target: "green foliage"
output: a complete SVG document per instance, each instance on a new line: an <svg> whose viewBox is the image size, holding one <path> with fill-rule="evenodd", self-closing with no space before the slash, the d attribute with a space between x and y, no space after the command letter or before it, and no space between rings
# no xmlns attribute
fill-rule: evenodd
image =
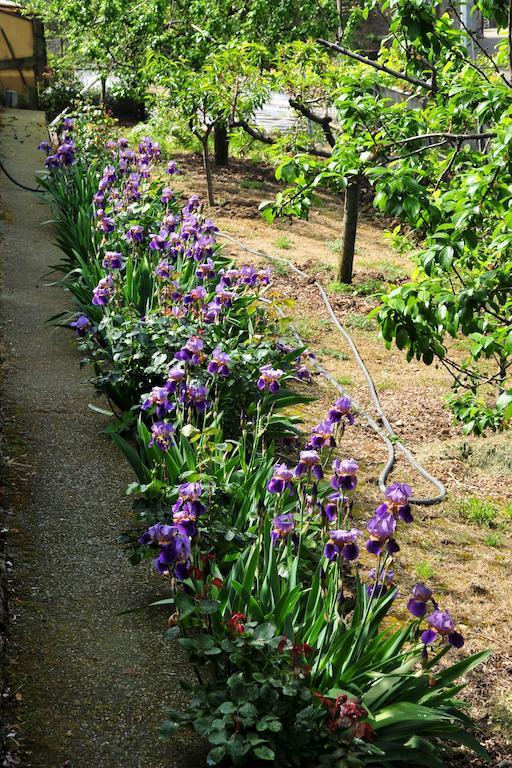
<svg viewBox="0 0 512 768"><path fill-rule="evenodd" d="M164 738L189 725L210 742L209 764L245 765L251 759L287 766L442 766L440 742L460 744L485 758L486 754L470 732L472 725L457 694L465 685L458 682L489 655L484 652L441 667L440 662L450 647L440 631L424 645L420 618L398 625L390 613L399 594L388 573L394 557L385 546L376 560L376 576L362 579L355 542L363 533L352 529L352 502L335 496L334 520L327 521L323 504L333 500L331 478L323 476L331 462L331 446L320 447L316 472L299 465L280 492L269 484L287 444L299 437L296 407L311 400L286 384L308 357L303 348L290 347L281 340L281 325L257 291L269 281L266 272L236 271L207 234L216 231L211 222L203 220L197 199L191 198L182 213L178 199L162 200L162 173L148 162L159 153L149 140L140 149L140 196L127 195L128 175L122 168L118 144L103 159L84 128L84 156L74 165L51 170L45 183L58 209L58 232L63 250L62 281L91 322L78 338L94 370L96 386L122 411L120 423L109 428L114 443L132 466L136 479L127 490L135 499L136 525L152 526L141 538L139 529L123 537L134 565L158 555L155 567L168 576L169 596L153 604L173 607L168 639L178 638L199 680L184 712L171 711L161 731ZM155 235L150 248L122 236L135 221L148 234L163 220L176 228L179 243L164 276ZM330 525L337 525L353 543L347 554L328 555ZM101 217L89 200L106 161L106 193ZM230 355L228 377L209 369L218 345ZM209 402L203 409L191 405L192 382L206 382ZM111 266L108 300L99 301L95 285ZM184 357L180 389L168 372L186 349L191 353ZM121 268L103 261L114 247L122 253ZM263 365L272 366L276 387L266 387ZM215 296L225 302L211 322L208 312ZM212 274L199 273L194 247ZM396 523L397 504L387 499L385 508ZM333 426L333 441L339 441L346 425ZM197 360L184 344L193 340ZM167 382L163 396L157 387ZM201 287L199 300L191 293Z"/></svg>
<svg viewBox="0 0 512 768"><path fill-rule="evenodd" d="M457 504L457 508L459 513L464 519L484 527L495 527L498 515L498 509L490 502L474 497L460 500Z"/></svg>
<svg viewBox="0 0 512 768"><path fill-rule="evenodd" d="M285 250L290 250L293 246L293 241L286 235L279 235L275 240L273 244L277 248Z"/></svg>
<svg viewBox="0 0 512 768"><path fill-rule="evenodd" d="M434 570L430 562L423 561L415 564L415 569L416 575L421 582L427 582L431 579L434 574Z"/></svg>

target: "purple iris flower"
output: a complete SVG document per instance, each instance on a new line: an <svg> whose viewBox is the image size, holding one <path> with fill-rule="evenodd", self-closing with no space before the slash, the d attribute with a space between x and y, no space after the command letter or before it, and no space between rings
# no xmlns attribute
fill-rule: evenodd
<svg viewBox="0 0 512 768"><path fill-rule="evenodd" d="M152 544L163 545L171 543L177 530L175 526L173 526L161 523L157 523L149 528L138 540L139 544L144 545Z"/></svg>
<svg viewBox="0 0 512 768"><path fill-rule="evenodd" d="M238 284L240 280L240 270L233 268L221 271L221 277L220 284L225 287L232 287Z"/></svg>
<svg viewBox="0 0 512 768"><path fill-rule="evenodd" d="M175 197L173 189L169 187L164 187L162 191L161 200L162 204L167 204L173 201Z"/></svg>
<svg viewBox="0 0 512 768"><path fill-rule="evenodd" d="M174 272L174 267L170 263L168 259L162 259L158 264L155 269L154 273L156 277L163 279L169 279Z"/></svg>
<svg viewBox="0 0 512 768"><path fill-rule="evenodd" d="M222 311L222 309L219 305L214 302L209 302L204 309L203 314L203 318L206 323L214 323L219 317Z"/></svg>
<svg viewBox="0 0 512 768"><path fill-rule="evenodd" d="M454 622L448 611L443 611L436 609L432 614L428 616L426 620L430 627L422 633L421 638L422 642L426 645L432 644L438 636L448 641L454 648L461 648L464 644L464 639L462 635L456 631Z"/></svg>
<svg viewBox="0 0 512 768"><path fill-rule="evenodd" d="M191 552L190 539L180 531L179 526L159 523L149 528L139 539L140 545L160 546L159 556L153 560L153 567L161 574L167 573L172 567L178 579L186 578L189 568Z"/></svg>
<svg viewBox="0 0 512 768"><path fill-rule="evenodd" d="M106 306L111 299L114 291L114 285L112 275L107 275L106 277L101 279L93 292L92 304L99 306Z"/></svg>
<svg viewBox="0 0 512 768"><path fill-rule="evenodd" d="M340 423L346 420L351 426L354 422L354 417L351 412L352 402L349 397L343 396L336 401L331 407L328 414L329 420L335 423Z"/></svg>
<svg viewBox="0 0 512 768"><path fill-rule="evenodd" d="M185 379L185 373L180 367L174 367L169 370L167 378L166 388L168 393L172 394L176 392L180 383Z"/></svg>
<svg viewBox="0 0 512 768"><path fill-rule="evenodd" d="M172 160L170 161L169 161L166 167L166 173L170 175L179 174L180 172L178 167L176 161Z"/></svg>
<svg viewBox="0 0 512 768"><path fill-rule="evenodd" d="M407 609L417 618L422 618L427 613L427 608L426 603L432 598L432 591L424 584L420 582L415 585L412 590L412 595L407 604Z"/></svg>
<svg viewBox="0 0 512 768"><path fill-rule="evenodd" d="M52 155L50 155L52 154L48 155L45 161L45 167L48 168L56 168L60 167L60 160L58 156L56 154Z"/></svg>
<svg viewBox="0 0 512 768"><path fill-rule="evenodd" d="M105 201L105 197L103 193L99 191L93 197L93 201L95 205L100 206L104 205Z"/></svg>
<svg viewBox="0 0 512 768"><path fill-rule="evenodd" d="M389 554L393 554L399 551L399 547L394 538L397 523L395 518L392 513L379 511L384 504L376 510L375 516L368 523L367 528L370 534L370 538L366 544L367 551L372 554L379 555L382 551L385 546Z"/></svg>
<svg viewBox="0 0 512 768"><path fill-rule="evenodd" d="M63 131L70 131L74 130L75 121L73 118L67 117L65 118L64 118L60 126L60 130Z"/></svg>
<svg viewBox="0 0 512 768"><path fill-rule="evenodd" d="M205 234L213 234L220 231L216 224L212 220L207 218L203 222L201 225L201 231Z"/></svg>
<svg viewBox="0 0 512 768"><path fill-rule="evenodd" d="M332 493L322 503L321 508L322 514L328 522L333 522L337 517L340 507L349 507L350 503L349 498L339 493Z"/></svg>
<svg viewBox="0 0 512 768"><path fill-rule="evenodd" d="M310 472L316 480L321 480L323 477L323 471L319 454L313 450L305 450L300 452L299 457L299 461L295 470L295 476L300 477Z"/></svg>
<svg viewBox="0 0 512 768"><path fill-rule="evenodd" d="M187 201L187 202L183 208L184 215L197 212L201 206L201 202L199 196L193 194Z"/></svg>
<svg viewBox="0 0 512 768"><path fill-rule="evenodd" d="M177 513L181 511L185 511L198 517L206 512L206 508L200 500L203 492L202 486L200 482L188 482L181 484L178 488L178 498L172 507L173 514Z"/></svg>
<svg viewBox="0 0 512 768"><path fill-rule="evenodd" d="M162 251L166 249L168 245L168 240L169 232L165 229L161 229L158 234L150 234L151 239L149 243L149 249L156 251Z"/></svg>
<svg viewBox="0 0 512 768"><path fill-rule="evenodd" d="M271 281L272 272L271 268L266 268L257 270L256 278L257 282L261 285L269 285Z"/></svg>
<svg viewBox="0 0 512 768"><path fill-rule="evenodd" d="M184 305L189 305L195 303L202 304L207 295L206 289L202 286L197 286L191 290L188 294L184 295L183 300Z"/></svg>
<svg viewBox="0 0 512 768"><path fill-rule="evenodd" d="M350 530L333 530L329 532L329 539L324 548L324 556L331 562L341 556L348 561L354 561L359 555L358 538L362 535L362 531L354 528Z"/></svg>
<svg viewBox="0 0 512 768"><path fill-rule="evenodd" d="M277 369L273 369L269 363L259 369L260 373L260 376L257 382L257 386L260 391L266 390L274 394L279 390L280 386L279 381L284 374L284 371Z"/></svg>
<svg viewBox="0 0 512 768"><path fill-rule="evenodd" d="M353 459L340 460L336 458L332 465L334 475L331 481L331 486L336 490L354 490L357 485L357 473L359 469L358 463Z"/></svg>
<svg viewBox="0 0 512 768"><path fill-rule="evenodd" d="M215 302L221 306L228 308L232 306L233 301L235 297L234 293L225 289L222 284L217 284L215 291Z"/></svg>
<svg viewBox="0 0 512 768"><path fill-rule="evenodd" d="M299 365L296 369L295 374L298 379L303 382L307 383L311 383L312 377L310 370L304 365Z"/></svg>
<svg viewBox="0 0 512 768"><path fill-rule="evenodd" d="M208 391L206 387L192 384L180 394L180 401L185 404L191 406L200 413L204 413L209 406L207 399Z"/></svg>
<svg viewBox="0 0 512 768"><path fill-rule="evenodd" d="M175 408L174 404L170 403L168 399L169 391L167 386L161 387L156 386L152 390L150 394L143 402L141 407L143 410L147 410L152 407L156 406L156 414L159 419L161 419Z"/></svg>
<svg viewBox="0 0 512 768"><path fill-rule="evenodd" d="M172 213L168 213L164 216L163 223L163 228L167 229L169 233L173 233L177 226L179 222L179 218Z"/></svg>
<svg viewBox="0 0 512 768"><path fill-rule="evenodd" d="M312 429L310 441L311 446L315 449L320 450L325 447L332 447L337 446L334 437L334 424L327 420L317 425Z"/></svg>
<svg viewBox="0 0 512 768"><path fill-rule="evenodd" d="M47 155L49 154L52 148L52 145L47 141L42 141L38 146L38 150L44 151Z"/></svg>
<svg viewBox="0 0 512 768"><path fill-rule="evenodd" d="M116 270L122 268L122 253L115 251L106 251L102 263L102 267L105 269Z"/></svg>
<svg viewBox="0 0 512 768"><path fill-rule="evenodd" d="M140 225L131 225L125 234L125 239L130 242L135 243L139 243L143 242L144 238L144 228Z"/></svg>
<svg viewBox="0 0 512 768"><path fill-rule="evenodd" d="M284 542L288 540L289 536L293 534L295 527L295 521L292 513L286 513L275 517L272 522L271 540L273 545L276 546L280 541Z"/></svg>
<svg viewBox="0 0 512 768"><path fill-rule="evenodd" d="M169 423L161 421L157 421L152 426L151 430L152 436L150 441L148 447L155 445L162 451L168 450L170 446L172 437L175 431L173 425Z"/></svg>
<svg viewBox="0 0 512 768"><path fill-rule="evenodd" d="M215 276L215 266L213 261L211 258L207 258L207 259L204 263L199 265L196 270L196 276L199 280L203 281L210 278Z"/></svg>
<svg viewBox="0 0 512 768"><path fill-rule="evenodd" d="M392 512L406 523L410 523L413 522L413 518L410 505L408 501L412 494L412 489L410 485L397 482L389 486L385 491L385 495L388 500L388 509Z"/></svg>
<svg viewBox="0 0 512 768"><path fill-rule="evenodd" d="M212 356L207 369L210 374L226 377L230 375L230 368L231 360L230 356L219 348L215 348L212 353Z"/></svg>
<svg viewBox="0 0 512 768"><path fill-rule="evenodd" d="M293 470L290 470L285 463L281 464L276 464L273 470L273 474L267 485L267 490L272 493L282 494L287 489L292 493L294 493L293 481L295 476Z"/></svg>
<svg viewBox="0 0 512 768"><path fill-rule="evenodd" d="M98 217L97 228L105 233L112 233L115 229L115 224L114 220L110 217L103 215L104 216Z"/></svg>
<svg viewBox="0 0 512 768"><path fill-rule="evenodd" d="M79 315L74 322L70 323L69 326L75 330L78 336L82 337L86 336L89 332L91 327L91 322L89 318L85 315Z"/></svg>
<svg viewBox="0 0 512 768"><path fill-rule="evenodd" d="M70 166L76 162L75 152L75 148L73 142L68 141L60 145L56 151L56 155L59 159L61 165L66 166Z"/></svg>
<svg viewBox="0 0 512 768"><path fill-rule="evenodd" d="M205 356L203 352L204 342L197 336L192 336L180 350L174 354L175 359L184 361L194 365L198 365L203 361Z"/></svg>

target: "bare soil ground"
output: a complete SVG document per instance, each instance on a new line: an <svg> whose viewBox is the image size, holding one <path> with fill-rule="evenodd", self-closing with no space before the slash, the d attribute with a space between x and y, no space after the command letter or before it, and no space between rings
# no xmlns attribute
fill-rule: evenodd
<svg viewBox="0 0 512 768"><path fill-rule="evenodd" d="M443 367L407 361L398 349L387 350L368 314L378 302L375 297L333 292L343 201L325 195L322 207L314 210L309 221L265 223L258 214L258 204L279 190L271 169L236 160L226 169L213 169L218 204L209 212L220 228L252 248L289 259L322 282L328 290L336 312L351 333L375 381L383 407L397 434L434 475L445 484L449 495L441 505L416 508L415 522L401 533L402 548L397 557L396 570L405 589L416 580L429 581L442 603L461 622L466 639L464 654L487 648L495 650L490 660L473 674L465 694L491 757L491 766L512 766L512 656L510 641L512 630L512 576L510 565L512 522L512 441L510 433L486 438L464 437L443 404L451 383ZM284 269L276 270L271 294L282 302L307 344L323 364L368 412L372 410L364 379L345 342L332 325L315 287ZM391 225L374 212L369 201L363 201L357 244L354 281L357 286L373 281L391 285L406 278L415 265L409 256L394 252L383 232ZM358 498L361 521L366 520L380 497L376 482L387 455L383 443L360 417L355 427L346 432L341 450L361 463L361 479ZM207 196L200 159L190 154L177 157L184 174L176 179L177 190ZM315 403L305 409L304 416L308 424L320 422L336 392L321 378L314 382ZM432 496L432 489L400 458L392 478L411 482L417 496ZM450 759L453 766L479 766L484 764L463 752ZM243 262L258 261L228 242L225 249ZM482 521L481 508L494 510Z"/></svg>

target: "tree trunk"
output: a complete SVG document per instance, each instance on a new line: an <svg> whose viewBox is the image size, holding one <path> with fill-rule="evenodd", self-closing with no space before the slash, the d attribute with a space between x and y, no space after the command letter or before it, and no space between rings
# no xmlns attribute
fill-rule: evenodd
<svg viewBox="0 0 512 768"><path fill-rule="evenodd" d="M345 194L342 244L339 259L337 281L348 284L352 283L353 264L354 258L359 206L360 176L352 176L349 179Z"/></svg>
<svg viewBox="0 0 512 768"><path fill-rule="evenodd" d="M229 162L229 138L226 125L222 123L218 123L215 127L214 136L215 162L215 166L227 166Z"/></svg>
<svg viewBox="0 0 512 768"><path fill-rule="evenodd" d="M211 171L209 148L209 137L210 131L207 131L203 136L201 140L202 141L203 155L203 161L207 185L208 201L210 206L214 206L215 202L213 188L213 183Z"/></svg>
<svg viewBox="0 0 512 768"><path fill-rule="evenodd" d="M101 102L101 106L105 111L106 107L106 77L102 75L101 80L101 97L100 95Z"/></svg>

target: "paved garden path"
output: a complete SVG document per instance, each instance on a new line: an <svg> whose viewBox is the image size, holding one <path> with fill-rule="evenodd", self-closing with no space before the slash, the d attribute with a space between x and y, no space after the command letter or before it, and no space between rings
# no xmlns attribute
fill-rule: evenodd
<svg viewBox="0 0 512 768"><path fill-rule="evenodd" d="M39 768L145 768L196 768L202 761L185 745L162 745L155 736L164 705L179 702L178 681L183 672L179 649L164 640L165 613L137 613L119 615L122 610L151 602L163 587L146 569L131 567L116 540L126 521L127 505L122 500L124 486L131 480L129 469L101 430L105 419L88 408L94 394L78 364L79 356L66 329L53 330L44 322L52 315L70 305L62 289L47 287L46 266L59 258L50 226L42 226L52 213L38 196L15 187L0 173L0 197L6 229L0 243L3 264L2 313L3 338L7 349L5 380L2 384L12 418L7 427L11 454L16 458L21 492L9 525L16 593L13 599L9 679L19 701L9 726L18 732L28 766ZM42 113L31 111L0 112L0 152L5 165L20 180L33 186L34 172L41 164L41 153L35 148L46 135Z"/></svg>

